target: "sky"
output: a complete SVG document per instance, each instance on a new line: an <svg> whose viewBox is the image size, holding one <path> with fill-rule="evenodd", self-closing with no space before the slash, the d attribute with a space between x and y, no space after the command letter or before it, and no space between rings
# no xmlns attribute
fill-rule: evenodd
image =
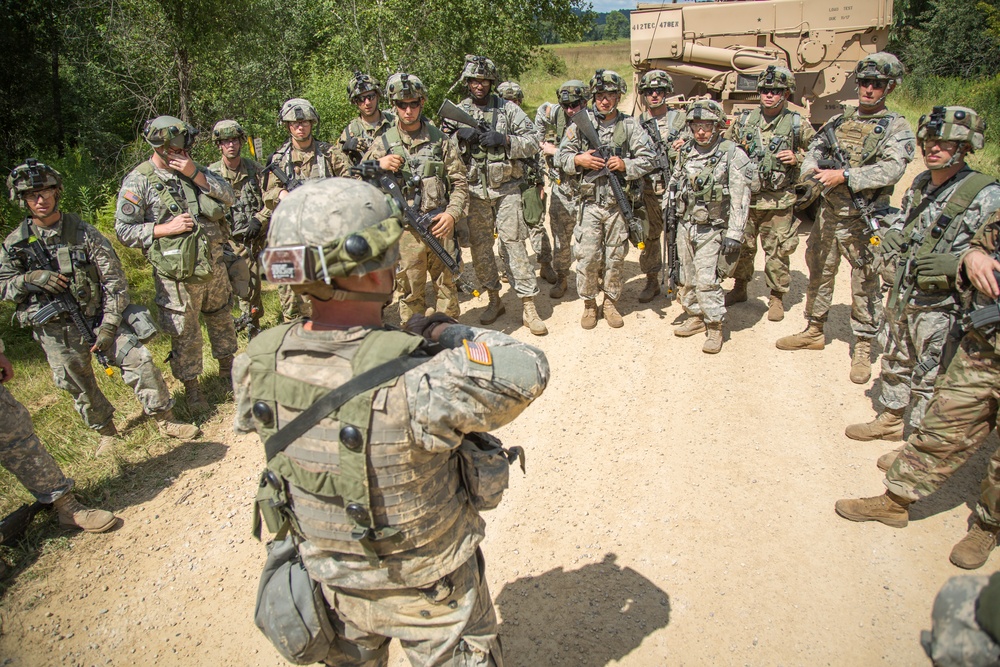
<svg viewBox="0 0 1000 667"><path fill-rule="evenodd" d="M608 12L621 9L634 9L636 6L636 0L590 0L592 6L592 10L596 12Z"/></svg>

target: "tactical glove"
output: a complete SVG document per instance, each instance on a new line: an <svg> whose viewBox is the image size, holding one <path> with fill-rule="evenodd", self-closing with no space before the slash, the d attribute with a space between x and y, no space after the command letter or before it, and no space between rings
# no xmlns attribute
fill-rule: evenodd
<svg viewBox="0 0 1000 667"><path fill-rule="evenodd" d="M35 270L28 272L25 276L25 287L30 291L39 291L44 290L51 293L56 294L63 292L66 288L59 280L60 274L54 271L46 270Z"/></svg>
<svg viewBox="0 0 1000 667"><path fill-rule="evenodd" d="M253 218L248 223L247 230L244 237L247 244L251 241L257 238L262 228L262 224L260 220Z"/></svg>
<svg viewBox="0 0 1000 667"><path fill-rule="evenodd" d="M943 275L953 278L957 276L959 261L958 257L949 253L932 253L925 256L917 258L915 262L916 271L918 275L927 276L936 276Z"/></svg>
<svg viewBox="0 0 1000 667"><path fill-rule="evenodd" d="M742 245L741 241L729 238L723 238L722 244L721 253L725 255L736 253L741 249Z"/></svg>
<svg viewBox="0 0 1000 667"><path fill-rule="evenodd" d="M480 132L475 128L467 127L462 127L457 130L455 134L459 137L459 139L474 145L479 143Z"/></svg>
<svg viewBox="0 0 1000 667"><path fill-rule="evenodd" d="M429 339L429 335L436 325L443 323L450 324L454 324L458 321L441 312L435 312L429 315L421 314L415 314L405 323L404 328L407 332L419 335Z"/></svg>
<svg viewBox="0 0 1000 667"><path fill-rule="evenodd" d="M881 232L881 244L883 251L898 252L905 241L905 237L902 230L891 228Z"/></svg>
<svg viewBox="0 0 1000 667"><path fill-rule="evenodd" d="M94 344L98 351L105 352L111 347L116 337L118 327L115 325L106 323L101 325L96 337L96 340Z"/></svg>
<svg viewBox="0 0 1000 667"><path fill-rule="evenodd" d="M490 148L495 147L505 146L507 141L507 136L504 134L495 130L490 130L480 133L479 138L480 145Z"/></svg>

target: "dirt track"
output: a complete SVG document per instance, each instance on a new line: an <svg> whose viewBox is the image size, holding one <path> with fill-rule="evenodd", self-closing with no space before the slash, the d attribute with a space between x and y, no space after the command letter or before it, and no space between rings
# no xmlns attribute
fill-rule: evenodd
<svg viewBox="0 0 1000 667"><path fill-rule="evenodd" d="M766 321L766 290L760 270L751 286L751 301L731 310L725 348L717 357L701 353L702 338L678 339L670 333L680 305L638 304L637 250L628 255L624 329L612 331L603 320L593 332L578 327L582 305L572 290L559 302L539 297L539 310L552 334L536 339L515 324L513 295L504 294L509 313L496 324L547 351L552 369L550 388L500 437L527 449L527 477L515 471L504 503L489 515L485 548L490 586L500 614L508 665L577 667L679 665L928 665L918 642L936 592L946 579L961 572L947 561L950 548L964 533L988 455L983 451L939 493L916 506L907 530L843 521L832 512L836 498L878 494L882 488L874 460L890 445L854 442L843 437L844 425L872 417L872 388L850 384L847 263L843 265L824 352L778 352L773 340L803 328L805 234L795 258L787 319L777 324ZM110 535L73 537L71 549L42 556L1 602L0 665L282 665L280 658L252 624L253 603L264 551L249 535L249 516L263 451L255 436L234 437L229 428L231 406L226 405L198 443L184 444L146 465L162 472L163 486L110 502L125 524ZM484 298L463 304L463 320L473 324L486 303ZM397 649L392 664L407 664ZM997 555L982 570L997 568Z"/></svg>

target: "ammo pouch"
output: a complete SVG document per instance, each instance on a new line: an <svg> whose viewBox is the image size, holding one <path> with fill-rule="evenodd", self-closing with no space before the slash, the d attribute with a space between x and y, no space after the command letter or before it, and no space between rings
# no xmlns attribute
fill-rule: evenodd
<svg viewBox="0 0 1000 667"><path fill-rule="evenodd" d="M157 335L158 330L148 309L144 306L137 304L131 304L122 312L122 320L132 331L138 340L143 343L147 342Z"/></svg>
<svg viewBox="0 0 1000 667"><path fill-rule="evenodd" d="M250 287L250 271L246 259L236 254L231 246L228 242L222 245L223 252L222 259L226 266L230 283L234 294L241 299L245 300L249 297Z"/></svg>
<svg viewBox="0 0 1000 667"><path fill-rule="evenodd" d="M211 279L213 267L209 240L202 226L196 223L193 230L182 234L154 239L147 253L148 259L160 276L170 280L195 284L207 282Z"/></svg>
<svg viewBox="0 0 1000 667"><path fill-rule="evenodd" d="M216 200L200 191L197 196L198 206L201 216L212 222L218 222L225 217L225 208Z"/></svg>
<svg viewBox="0 0 1000 667"><path fill-rule="evenodd" d="M458 459L461 478L471 504L478 511L490 510L498 506L509 483L509 470L512 463L520 458L522 474L525 470L524 453L522 447L512 447L506 450L499 439L488 433L473 432L466 435L456 452Z"/></svg>

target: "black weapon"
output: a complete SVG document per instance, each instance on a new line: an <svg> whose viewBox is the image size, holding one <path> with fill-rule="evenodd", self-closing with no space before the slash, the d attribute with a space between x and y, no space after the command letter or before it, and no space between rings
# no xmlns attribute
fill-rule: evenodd
<svg viewBox="0 0 1000 667"><path fill-rule="evenodd" d="M665 180L669 180L671 168L670 161L657 121L656 117L652 117L640 123L653 140L653 147L656 154L656 160L658 168L661 172Z"/></svg>
<svg viewBox="0 0 1000 667"><path fill-rule="evenodd" d="M663 291L669 306L677 286L681 284L680 277L680 265L677 248L677 231L678 225L676 209L677 187L676 183L667 189L667 204L664 208L663 214L664 224L664 234L663 247L665 287Z"/></svg>
<svg viewBox="0 0 1000 667"><path fill-rule="evenodd" d="M363 161L359 165L350 168L351 173L376 185L394 200L404 215L403 220L420 238L423 242L443 263L448 270L454 275L459 288L478 297L480 292L461 276L461 250L456 242L456 255L452 257L430 230L433 223L433 212L421 212L409 204L401 189L395 173L381 168L377 161Z"/></svg>
<svg viewBox="0 0 1000 667"><path fill-rule="evenodd" d="M473 128L482 132L492 130L491 126L484 121L477 119L450 101L446 99L441 106L438 112L439 118L450 120Z"/></svg>
<svg viewBox="0 0 1000 667"><path fill-rule="evenodd" d="M645 249L645 240L641 222L635 216L630 202L625 194L620 178L616 172L611 172L606 165L602 169L590 172L585 178L591 181L601 177L606 176L617 204L627 224L629 239L638 249ZM583 136L600 158L606 162L612 157L616 155L616 149L611 146L602 144L586 110L582 110L572 116L571 120L580 130Z"/></svg>
<svg viewBox="0 0 1000 667"><path fill-rule="evenodd" d="M271 172L279 180L286 191L290 192L303 184L303 181L294 175L294 172L290 174L285 172L279 163L278 153L274 153L269 160L267 166L264 168L263 173ZM284 154L289 154L291 149L290 145Z"/></svg>
<svg viewBox="0 0 1000 667"><path fill-rule="evenodd" d="M17 538L21 536L30 524L36 514L43 509L50 509L52 505L39 503L37 501L31 504L23 504L16 510L6 517L0 520L0 546L10 546Z"/></svg>
<svg viewBox="0 0 1000 667"><path fill-rule="evenodd" d="M841 147L836 137L834 123L827 123L823 130L830 148L830 161L820 160L818 166L822 169L835 169L848 170L850 166L849 156ZM868 228L870 245L875 246L880 245L879 226L873 214L871 203L865 200L865 198L851 188L845 180L845 185L850 195L853 205L858 211Z"/></svg>

